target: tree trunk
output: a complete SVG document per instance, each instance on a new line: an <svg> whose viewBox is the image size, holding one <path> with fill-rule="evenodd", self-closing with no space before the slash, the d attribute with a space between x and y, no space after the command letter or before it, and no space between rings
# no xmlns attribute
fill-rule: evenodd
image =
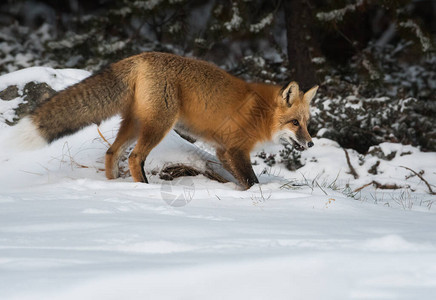
<svg viewBox="0 0 436 300"><path fill-rule="evenodd" d="M312 9L309 0L303 0L299 1L295 0L284 0L284 8L287 36L287 48L289 63L293 81L297 81L299 84L301 89L305 90L312 87L318 82L313 64L311 60L309 47L313 44L312 36L310 28L313 21L311 10Z"/></svg>

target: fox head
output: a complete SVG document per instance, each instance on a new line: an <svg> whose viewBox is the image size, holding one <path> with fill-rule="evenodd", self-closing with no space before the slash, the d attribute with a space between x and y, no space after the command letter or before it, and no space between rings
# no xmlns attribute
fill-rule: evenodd
<svg viewBox="0 0 436 300"><path fill-rule="evenodd" d="M305 93L301 92L297 83L295 82L291 82L281 90L277 100L279 103L276 120L275 133L273 137L274 141L284 144L292 144L296 149L301 151L313 146L312 138L308 132L307 127L310 117L310 102L314 97L319 86L315 86Z"/></svg>

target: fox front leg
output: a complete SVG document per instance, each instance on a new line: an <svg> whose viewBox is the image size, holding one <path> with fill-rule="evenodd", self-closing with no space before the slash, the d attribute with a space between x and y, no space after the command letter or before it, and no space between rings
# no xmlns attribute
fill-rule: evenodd
<svg viewBox="0 0 436 300"><path fill-rule="evenodd" d="M220 160L223 164L224 168L228 170L238 181L244 189L248 189L256 183L259 183L258 179L252 167L250 159L249 152L245 152L240 150L235 149L227 150L219 149L221 150L217 150L217 155Z"/></svg>

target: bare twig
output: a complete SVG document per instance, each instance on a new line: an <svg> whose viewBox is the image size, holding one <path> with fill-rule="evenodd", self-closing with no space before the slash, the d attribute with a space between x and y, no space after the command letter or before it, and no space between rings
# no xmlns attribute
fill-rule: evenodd
<svg viewBox="0 0 436 300"><path fill-rule="evenodd" d="M410 168L405 166L399 166L406 169L410 171L420 178L427 186L429 190L429 193L432 195L436 195L436 193L432 190L431 186L428 182L428 181L423 178L423 176Z"/></svg>
<svg viewBox="0 0 436 300"><path fill-rule="evenodd" d="M358 179L359 177L359 176L356 171L352 165L350 161L350 158L348 152L344 147L343 149L345 153L347 163L350 169L350 174L353 175L354 179Z"/></svg>

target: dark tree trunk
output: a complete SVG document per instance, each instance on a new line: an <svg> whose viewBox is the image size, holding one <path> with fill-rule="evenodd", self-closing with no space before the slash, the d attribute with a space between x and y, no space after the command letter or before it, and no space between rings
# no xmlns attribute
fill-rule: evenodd
<svg viewBox="0 0 436 300"><path fill-rule="evenodd" d="M313 19L311 11L313 8L310 4L309 0L284 0L284 8L287 36L287 49L290 69L292 76L291 80L299 82L300 88L306 90L317 84L318 81L316 77L315 69L312 63L310 54L309 47L314 45L310 28L311 24L313 24ZM310 36L310 40L306 39Z"/></svg>

